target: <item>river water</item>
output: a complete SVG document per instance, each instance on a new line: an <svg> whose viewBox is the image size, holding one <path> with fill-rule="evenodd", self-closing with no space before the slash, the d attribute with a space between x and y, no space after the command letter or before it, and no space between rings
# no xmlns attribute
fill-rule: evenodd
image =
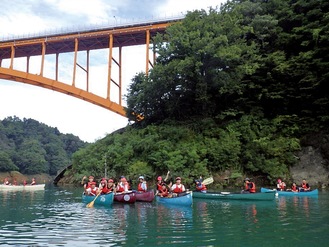
<svg viewBox="0 0 329 247"><path fill-rule="evenodd" d="M329 192L320 192L318 197L279 197L271 202L223 201L194 199L192 207L170 207L154 203L136 203L132 205L115 203L110 207L99 207L87 208L81 201L81 188L65 187L58 187L51 185L47 185L45 191L27 192L0 191L0 246L7 246L153 246L242 246L246 247L251 246L329 246Z"/></svg>

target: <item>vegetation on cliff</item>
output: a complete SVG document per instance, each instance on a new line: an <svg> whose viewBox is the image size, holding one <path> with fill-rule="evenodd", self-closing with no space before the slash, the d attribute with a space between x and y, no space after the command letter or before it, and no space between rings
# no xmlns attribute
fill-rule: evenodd
<svg viewBox="0 0 329 247"><path fill-rule="evenodd" d="M190 12L182 22L172 25L164 36L157 36L154 40L154 48L158 55L156 65L147 76L141 73L134 77L127 95L127 111L129 118L144 116L144 121L138 121L122 133L111 135L74 154L73 170L76 182L82 175L91 174L101 177L107 167L108 176L117 177L124 174L135 180L140 173L151 179L170 170L173 176L178 175L185 177L187 184L200 174L204 176L226 170L232 171L230 176L236 177L246 173L263 176L270 181L278 177L286 177L290 166L296 162L295 152L300 149L300 140L302 136L313 131L326 130L329 118L328 72L329 64L329 21L328 17L329 5L328 1L284 0L265 1L261 0L236 0L229 1L218 9L213 9Z"/></svg>

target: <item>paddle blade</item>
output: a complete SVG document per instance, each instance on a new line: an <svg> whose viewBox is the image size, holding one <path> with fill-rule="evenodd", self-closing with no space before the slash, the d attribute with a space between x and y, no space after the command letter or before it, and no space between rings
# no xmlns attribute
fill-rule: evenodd
<svg viewBox="0 0 329 247"><path fill-rule="evenodd" d="M94 201L91 201L93 202L88 203L86 207L89 208L93 207L94 205Z"/></svg>
<svg viewBox="0 0 329 247"><path fill-rule="evenodd" d="M211 177L206 179L201 183L204 185L208 185L214 182L213 177Z"/></svg>

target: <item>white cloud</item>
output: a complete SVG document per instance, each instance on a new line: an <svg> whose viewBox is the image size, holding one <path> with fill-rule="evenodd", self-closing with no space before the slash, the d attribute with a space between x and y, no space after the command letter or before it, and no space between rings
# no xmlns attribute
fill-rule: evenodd
<svg viewBox="0 0 329 247"><path fill-rule="evenodd" d="M174 0L168 0L166 1L162 1L157 10L158 12L163 13L169 14L174 13L181 13L181 12L185 14L187 11L202 10L200 9L208 10L209 6L214 8L221 5L221 3L224 3L228 1L226 0L193 0L195 1L187 0L178 0L180 1Z"/></svg>

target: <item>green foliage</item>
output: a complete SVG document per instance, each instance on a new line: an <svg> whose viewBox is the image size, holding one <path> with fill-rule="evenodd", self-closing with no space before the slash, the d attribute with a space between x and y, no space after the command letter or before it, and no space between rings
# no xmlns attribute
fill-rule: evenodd
<svg viewBox="0 0 329 247"><path fill-rule="evenodd" d="M140 113L145 117L144 121L135 124L136 129L128 128L125 133L108 137L98 145L88 147L89 163L94 155L101 157L108 155L113 173L135 176L138 168L150 175L163 174L169 169L173 176L179 175L188 178L187 183L194 177L227 170L236 171L235 176L240 176L245 172L259 174L271 179L285 175L296 161L294 153L300 149L300 138L306 133L326 128L329 117L328 72L329 37L328 20L329 4L326 0L312 1L298 0L294 1L278 0L269 1L257 0L234 0L222 5L219 9L200 10L189 12L184 20L168 28L165 35L154 37L154 47L158 55L156 65L147 76L141 73L134 77L126 95L128 116L132 118ZM89 169L83 156L74 159L74 165L85 171Z"/></svg>
<svg viewBox="0 0 329 247"><path fill-rule="evenodd" d="M24 174L30 174L47 173L50 175L56 175L58 172L71 163L71 155L80 148L86 145L86 143L82 142L79 138L72 135L63 135L55 128L51 128L32 119L25 119L21 120L15 116L6 118L0 122L0 146L3 152L0 156L0 170L6 171L17 170Z"/></svg>
<svg viewBox="0 0 329 247"><path fill-rule="evenodd" d="M286 174L290 165L294 164L295 160L293 153L300 148L298 139L284 135L290 133L281 121L270 121L251 116L244 116L238 121L231 121L227 126L221 127L208 120L204 126L193 129L191 124L180 125L176 122L175 126L170 124L150 125L144 128L127 128L123 134L113 134L75 153L73 159L74 171L85 171L80 174L80 180L83 175L92 174L99 178L103 176L105 168L103 157L106 157L106 164L112 178L123 175L135 181L141 174L152 180L160 174L164 174L170 169L172 177L180 176L184 177L184 182L191 185L194 179L202 175L206 177L219 171L232 170L236 171L240 174L244 172L253 172L262 173L271 178L277 177Z"/></svg>
<svg viewBox="0 0 329 247"><path fill-rule="evenodd" d="M3 151L0 151L0 171L3 172L14 171L18 171L19 169L12 161L8 153Z"/></svg>

